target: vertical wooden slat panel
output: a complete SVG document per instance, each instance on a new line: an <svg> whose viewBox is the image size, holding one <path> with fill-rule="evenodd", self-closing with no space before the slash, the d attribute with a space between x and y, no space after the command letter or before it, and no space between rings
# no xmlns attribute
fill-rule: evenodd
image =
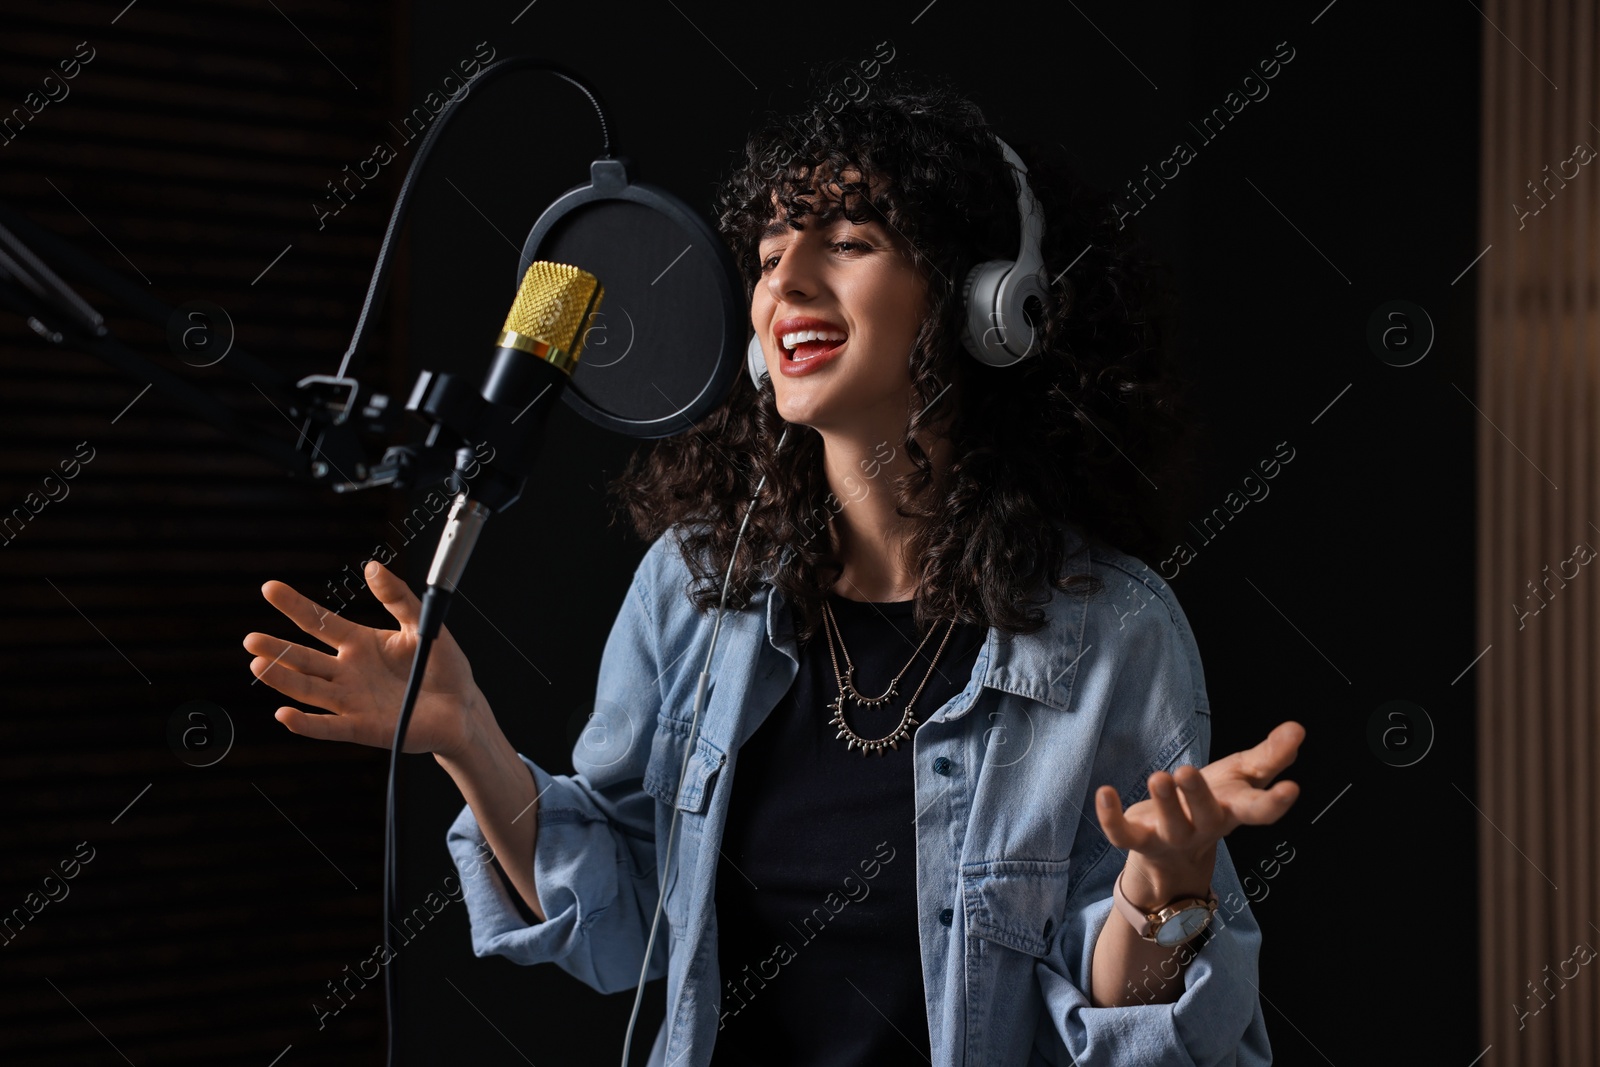
<svg viewBox="0 0 1600 1067"><path fill-rule="evenodd" d="M1529 894L1538 904L1541 922L1530 948L1532 967L1529 974L1541 986L1562 924L1558 841L1563 827L1560 806L1547 803L1552 792L1558 796L1564 711L1561 705L1560 654L1563 604L1546 589L1543 568L1560 536L1562 517L1560 482L1553 469L1551 439L1558 420L1550 416L1559 397L1559 300L1552 288L1554 263L1562 214L1568 205L1558 192L1540 181L1558 138L1561 93L1540 76L1536 109L1524 117L1535 135L1528 174L1549 204L1539 218L1546 223L1535 230L1529 281L1536 300L1529 312L1538 334L1541 372L1539 391L1528 433L1534 444L1532 455L1540 470L1523 472L1535 494L1534 531L1524 557L1523 572L1534 581L1540 599L1547 604L1538 617L1541 658L1534 666L1540 696L1534 706L1540 725L1535 744L1539 762L1540 797L1531 798L1527 810L1540 832L1533 858L1545 875L1528 878ZM1535 41L1539 65L1547 76L1552 75L1563 0L1544 0L1535 7L1541 29ZM1541 1025L1536 1032L1548 1063L1560 1062L1561 1037L1558 1030ZM1541 1021L1552 1021L1553 1015L1541 1015Z"/></svg>
<svg viewBox="0 0 1600 1067"><path fill-rule="evenodd" d="M1596 307L1600 281L1593 250L1597 248L1595 229L1600 217L1593 189L1578 197L1575 231L1579 236L1575 253L1578 314L1582 325L1578 338L1579 378L1573 390L1577 495L1577 509L1585 518L1584 542L1593 545L1595 531L1589 524L1597 494L1594 481L1600 474L1594 451L1600 447L1594 416L1600 407L1596 393L1596 354L1600 344L1600 307ZM1585 768L1577 800L1580 814L1577 831L1584 863L1578 889L1582 902L1600 901L1600 849L1593 844L1600 836L1600 788L1593 769L1600 766L1600 733L1594 721L1596 699L1600 694L1593 648L1600 581L1590 580L1580 590L1574 628L1580 641L1575 699L1578 725L1574 745ZM1595 10L1591 4L1580 4L1575 35L1578 113L1586 118L1579 134L1587 145L1596 144L1586 117L1597 114L1600 82L1593 67L1597 59ZM1600 981L1589 982L1580 1015L1582 1062L1600 1062ZM1581 935L1588 944L1600 946L1600 939L1590 941L1592 916L1586 916Z"/></svg>
<svg viewBox="0 0 1600 1067"><path fill-rule="evenodd" d="M1571 126L1570 68L1566 58L1572 14L1568 0L1551 0L1547 74L1567 91L1553 91L1544 96L1544 143L1536 176L1547 195L1553 195L1551 226L1541 227L1544 249L1540 286L1547 310L1541 317L1547 330L1550 370L1547 397L1549 417L1540 419L1542 463L1560 491L1541 485L1547 519L1535 573L1543 594L1552 599L1549 626L1544 627L1550 650L1548 698L1545 712L1549 727L1544 739L1549 771L1547 795L1561 799L1550 808L1547 870L1561 892L1544 886L1550 914L1550 928L1543 944L1554 951L1542 952L1541 969L1566 955L1557 948L1569 938L1579 920L1575 914L1570 849L1572 818L1570 807L1571 715L1568 644L1571 639L1570 599L1560 592L1561 581L1547 582L1545 578L1567 554L1561 547L1578 525L1569 505L1570 483L1562 442L1571 432L1557 413L1570 382L1571 307L1566 298L1566 251L1573 202L1580 195L1574 186L1561 180L1545 184L1544 177L1560 169L1550 162L1561 159ZM1550 1041L1560 1063L1575 1063L1571 1019L1567 1025L1550 1029ZM1574 1001L1564 997L1553 1019L1567 1016Z"/></svg>
<svg viewBox="0 0 1600 1067"><path fill-rule="evenodd" d="M1576 339L1576 378L1570 391L1573 461L1573 500L1575 512L1583 518L1582 541L1593 545L1595 530L1589 525L1595 497L1592 480L1596 475L1595 449L1600 446L1592 417L1600 408L1595 395L1595 361L1600 332L1596 330L1598 273L1594 261L1596 213L1594 192L1585 189L1575 198L1572 270L1575 312L1579 326ZM1576 638L1574 704L1576 725L1573 747L1581 769L1575 798L1577 853L1581 860L1575 891L1584 925L1578 928L1579 936L1592 945L1593 902L1600 900L1600 878L1596 877L1599 795L1593 768L1600 767L1600 750L1593 718L1596 708L1594 602L1600 584L1591 577L1578 588L1571 627ZM1596 24L1593 4L1578 4L1574 32L1574 130L1585 144L1595 144L1587 117L1596 114ZM1577 1004L1578 1062L1600 1063L1600 981L1589 981Z"/></svg>
<svg viewBox="0 0 1600 1067"><path fill-rule="evenodd" d="M1560 572L1577 547L1600 539L1594 526L1600 327L1595 249L1600 246L1599 182L1586 164L1571 178L1558 173L1579 142L1594 144L1597 107L1595 11L1583 0L1507 0L1484 7L1481 245L1494 245L1479 274L1479 404L1496 427L1479 426L1479 645L1493 645L1478 675L1480 795L1488 820L1480 827L1483 1038L1497 1064L1558 1066L1600 1063L1600 983L1570 975L1575 945L1600 942L1594 923L1600 880L1596 850L1600 733L1594 721L1597 688L1593 623L1600 614L1600 584L1585 565L1570 579ZM1536 610L1521 622L1508 607L1510 601ZM1514 203L1538 209L1519 226Z"/></svg>
<svg viewBox="0 0 1600 1067"><path fill-rule="evenodd" d="M1511 278L1512 308L1518 339L1517 347L1502 356L1526 355L1526 363L1512 383L1516 406L1511 434L1527 448L1536 425L1541 392L1543 347L1537 326L1534 288L1527 284L1538 258L1538 222L1549 220L1547 215L1511 242L1515 271ZM1539 808L1526 793L1519 792L1512 839L1529 859L1504 858L1515 872L1518 939L1515 948L1515 976L1532 976L1543 924L1542 899L1529 883L1525 866L1541 861ZM1519 704L1531 717L1533 730L1518 731L1515 742L1519 757L1521 783L1535 780L1544 773L1540 745L1540 666L1543 655L1542 627L1536 624L1517 635L1507 649L1519 682ZM1520 590L1525 587L1526 562L1538 540L1541 487L1531 484L1535 475L1519 457L1505 457L1519 520L1512 546L1510 580ZM1529 126L1527 106L1540 96L1540 87L1529 83L1537 74L1526 65L1514 69L1518 101L1516 128L1521 135L1515 154L1518 174L1527 174L1534 161L1540 133L1536 122ZM1526 5L1516 35L1535 56L1541 53L1542 7L1535 3ZM1521 1035L1537 1052L1545 1031L1537 1026L1531 1033L1522 1030Z"/></svg>
<svg viewBox="0 0 1600 1067"><path fill-rule="evenodd" d="M1540 413L1547 410L1549 391L1549 343L1546 295L1540 285L1547 232L1556 215L1546 206L1518 243L1526 248L1519 258L1521 269L1513 282L1526 298L1519 300L1519 315L1533 371L1522 394L1522 417L1513 440L1522 440L1536 466L1544 457L1540 448ZM1521 972L1537 987L1544 945L1548 943L1550 928L1547 883L1538 871L1549 872L1548 815L1538 795L1525 792L1521 799L1521 824L1515 840L1530 859L1518 870L1528 920L1520 948ZM1542 609L1524 636L1532 640L1527 656L1515 651L1524 683L1526 721L1534 728L1521 736L1524 790L1540 781L1539 792L1548 791L1550 711L1545 695L1549 655L1549 618ZM1524 462L1516 477L1521 490L1523 524L1514 555L1517 579L1526 588L1543 548L1550 485ZM1524 185L1537 173L1546 145L1542 118L1547 112L1548 81L1536 70L1524 67L1520 128L1528 132L1520 154ZM1529 53L1548 63L1546 41L1546 4L1537 0L1529 5ZM1549 1027L1540 1025L1520 1032L1527 1052L1539 1063L1553 1063ZM1532 590L1536 604L1541 601L1535 581Z"/></svg>
<svg viewBox="0 0 1600 1067"><path fill-rule="evenodd" d="M1560 226L1552 227L1548 290L1552 295L1556 380L1549 417L1551 474L1562 490L1551 494L1555 515L1549 541L1553 549L1541 562L1541 573L1556 575L1553 584L1560 601L1552 638L1557 650L1552 705L1559 720L1554 738L1557 776L1551 791L1558 796L1553 877L1562 890L1551 895L1555 917L1554 951L1545 962L1553 964L1568 955L1558 947L1571 941L1583 924L1582 900L1577 891L1581 854L1571 846L1577 839L1576 789L1585 771L1573 747L1580 706L1575 699L1580 688L1574 675L1581 657L1583 635L1576 630L1575 584L1560 577L1561 563L1584 533L1584 518L1574 498L1577 476L1569 446L1578 428L1564 410L1578 377L1579 302L1575 292L1574 235L1582 193L1581 183L1560 177L1559 171L1583 122L1574 96L1576 8L1565 0L1558 0L1552 14L1551 76L1563 89L1551 95L1551 136L1541 171L1561 178ZM1560 1063L1578 1062L1578 1000L1565 990L1563 1013L1575 1015L1555 1034Z"/></svg>

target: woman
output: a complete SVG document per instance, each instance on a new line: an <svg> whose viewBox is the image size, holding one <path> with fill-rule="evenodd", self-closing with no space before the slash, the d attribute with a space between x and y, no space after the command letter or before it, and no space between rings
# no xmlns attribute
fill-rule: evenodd
<svg viewBox="0 0 1600 1067"><path fill-rule="evenodd" d="M1293 760L1304 729L1285 722L1253 749L1207 764L1211 715L1191 630L1170 588L1137 557L1170 540L1149 482L1174 473L1181 425L1147 309L1148 267L1109 205L1030 152L1028 181L1041 207L1047 298L1029 323L1038 350L1013 367L984 366L963 351L964 279L975 262L1016 257L1020 230L1017 179L979 110L944 86L882 77L863 100L776 123L756 135L720 196L720 227L745 273L765 372L757 389L743 382L704 424L633 459L615 489L649 547L605 645L594 715L573 753L576 775L553 775L511 749L449 633L435 645L406 750L434 752L467 801L448 838L466 888L475 952L557 964L604 993L666 975L669 1008L651 1064L1037 1064L1268 1063L1271 1058L1255 987L1260 936L1221 838L1239 823L1274 823L1299 794L1291 781L1265 786ZM365 576L401 630L376 632L326 613L282 583L267 582L263 595L336 656L251 633L252 671L288 696L333 714L279 708L276 718L296 734L388 746L414 642L417 598L376 561ZM730 564L732 584L702 713L694 699Z"/></svg>

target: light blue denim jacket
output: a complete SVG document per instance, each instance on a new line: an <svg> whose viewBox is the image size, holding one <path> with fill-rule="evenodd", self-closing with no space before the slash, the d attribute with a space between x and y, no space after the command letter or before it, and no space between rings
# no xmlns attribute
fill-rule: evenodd
<svg viewBox="0 0 1600 1067"><path fill-rule="evenodd" d="M934 1067L1131 1067L1268 1064L1272 1058L1257 990L1260 935L1224 841L1218 844L1213 886L1220 903L1208 938L1183 973L1184 992L1175 1002L1096 1008L1086 995L1096 934L1112 916L1112 886L1126 859L1098 827L1092 800L1097 786L1114 784L1125 807L1145 798L1150 773L1208 761L1210 713L1200 659L1188 621L1163 578L1131 555L1081 548L1068 571L1097 574L1106 588L1092 599L1053 590L1045 629L1012 637L992 628L965 687L913 733L918 924ZM603 650L594 713L573 751L574 775L554 775L525 758L539 790L534 876L547 920L531 925L522 920L469 808L464 807L446 837L465 889L474 952L531 964L551 961L603 994L636 986L660 885L668 886L649 977L666 976L667 1012L649 1061L651 1067L703 1067L709 1062L722 1010L713 883L739 749L784 695L798 673L798 648L782 595L764 583L750 608L724 615L698 735L682 787L674 794L715 612L698 614L685 594L691 579L673 529L654 542L642 560ZM665 842L674 803L679 812L668 872Z"/></svg>

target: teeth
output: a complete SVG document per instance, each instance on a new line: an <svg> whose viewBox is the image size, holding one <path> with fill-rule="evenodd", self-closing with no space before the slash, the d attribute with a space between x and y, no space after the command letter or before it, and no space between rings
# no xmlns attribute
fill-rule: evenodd
<svg viewBox="0 0 1600 1067"><path fill-rule="evenodd" d="M835 330L822 330L812 329L791 332L781 335L780 340L786 348L791 349L804 342L816 340L824 340L843 341L847 338L843 332Z"/></svg>

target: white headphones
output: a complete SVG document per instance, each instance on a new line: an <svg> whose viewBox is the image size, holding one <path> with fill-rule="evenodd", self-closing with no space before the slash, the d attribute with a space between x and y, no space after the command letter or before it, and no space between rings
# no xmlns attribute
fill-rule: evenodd
<svg viewBox="0 0 1600 1067"><path fill-rule="evenodd" d="M998 368L1013 365L1034 353L1035 331L1024 312L1024 303L1035 298L1042 307L1047 298L1049 286L1044 277L1041 247L1043 227L1042 211L1026 180L1027 167L1008 144L996 137L1007 161L1013 166L1018 190L1018 207L1022 222L1020 248L1015 261L991 260L976 265L967 273L962 292L967 315L962 332L962 342L969 353L981 362ZM758 334L749 340L746 364L752 381L758 389L767 370L761 339Z"/></svg>

